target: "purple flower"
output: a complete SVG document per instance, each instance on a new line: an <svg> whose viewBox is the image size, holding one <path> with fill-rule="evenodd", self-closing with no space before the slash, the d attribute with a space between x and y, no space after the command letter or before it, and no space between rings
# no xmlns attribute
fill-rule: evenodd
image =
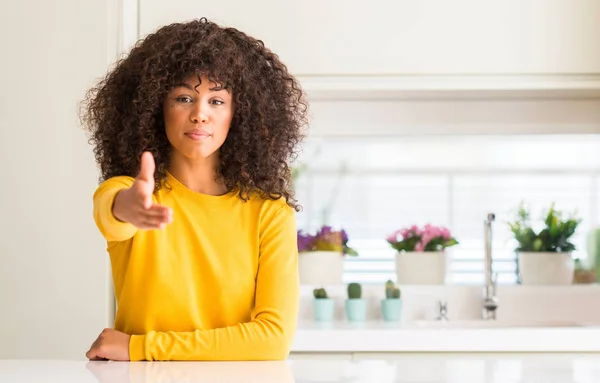
<svg viewBox="0 0 600 383"><path fill-rule="evenodd" d="M316 237L309 234L304 234L301 230L297 232L298 251L311 251L314 245L315 238Z"/></svg>
<svg viewBox="0 0 600 383"><path fill-rule="evenodd" d="M346 231L342 229L341 231L342 243L345 244L349 241L348 235Z"/></svg>
<svg viewBox="0 0 600 383"><path fill-rule="evenodd" d="M344 230L335 230L330 226L322 226L316 233L315 235L306 234L301 231L297 231L297 240L299 252L318 251L336 251L342 254L357 255L356 251L347 246L349 239L348 233Z"/></svg>

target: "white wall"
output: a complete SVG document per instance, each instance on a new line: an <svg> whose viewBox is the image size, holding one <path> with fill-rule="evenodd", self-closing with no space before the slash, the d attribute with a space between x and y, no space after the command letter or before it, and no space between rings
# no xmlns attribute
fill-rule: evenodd
<svg viewBox="0 0 600 383"><path fill-rule="evenodd" d="M0 193L0 358L85 358L85 352L103 327L110 326L109 271L104 242L95 228L92 217L92 195L97 185L97 171L91 148L78 122L77 105L94 79L103 75L116 53L116 34L115 19L116 1L67 1L23 0L2 2L0 6L0 45L3 51L0 63L0 162L4 168Z"/></svg>

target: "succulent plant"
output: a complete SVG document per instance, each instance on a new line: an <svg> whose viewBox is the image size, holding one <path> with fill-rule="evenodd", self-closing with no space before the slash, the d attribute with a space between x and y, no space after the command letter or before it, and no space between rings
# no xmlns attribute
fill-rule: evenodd
<svg viewBox="0 0 600 383"><path fill-rule="evenodd" d="M390 280L388 280L385 285L386 297L388 299L399 299L401 294L400 289L396 287L394 283Z"/></svg>
<svg viewBox="0 0 600 383"><path fill-rule="evenodd" d="M327 299L328 297L325 289L323 288L317 288L319 289L314 289L313 293L315 298L318 299Z"/></svg>
<svg viewBox="0 0 600 383"><path fill-rule="evenodd" d="M362 295L362 288L360 284L358 283L350 283L348 286L348 295L349 299L360 299Z"/></svg>
<svg viewBox="0 0 600 383"><path fill-rule="evenodd" d="M576 246L570 241L582 219L575 218L573 213L571 217L563 218L563 213L555 209L552 203L545 215L543 228L536 233L529 209L524 203L521 203L517 212L517 218L512 222L508 223L510 229L518 243L517 252L570 252L575 250Z"/></svg>

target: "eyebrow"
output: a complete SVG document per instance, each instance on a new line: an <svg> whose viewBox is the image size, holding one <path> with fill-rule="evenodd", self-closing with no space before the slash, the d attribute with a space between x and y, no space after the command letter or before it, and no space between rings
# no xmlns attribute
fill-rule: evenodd
<svg viewBox="0 0 600 383"><path fill-rule="evenodd" d="M196 91L195 87L187 83L177 83L179 84L175 84L174 88L181 87L188 89L192 91ZM217 86L209 88L210 91L217 91L226 90L226 88L220 85L217 85ZM200 84L196 85L199 86Z"/></svg>

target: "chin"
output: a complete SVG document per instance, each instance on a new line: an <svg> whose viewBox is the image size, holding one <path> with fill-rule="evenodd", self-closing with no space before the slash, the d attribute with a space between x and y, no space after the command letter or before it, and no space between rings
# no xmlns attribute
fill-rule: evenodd
<svg viewBox="0 0 600 383"><path fill-rule="evenodd" d="M217 149L213 150L203 149L205 150L197 150L186 153L186 157L192 160L204 160L211 157L215 155L217 151L215 150Z"/></svg>

